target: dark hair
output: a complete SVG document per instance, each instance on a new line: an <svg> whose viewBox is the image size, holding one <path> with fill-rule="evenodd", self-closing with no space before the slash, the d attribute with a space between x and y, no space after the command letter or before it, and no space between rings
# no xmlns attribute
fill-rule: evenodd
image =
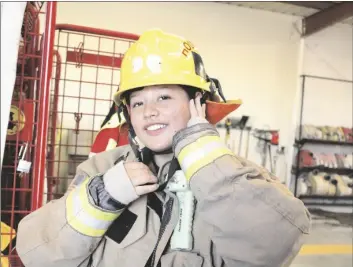
<svg viewBox="0 0 353 267"><path fill-rule="evenodd" d="M139 91L143 89L143 87L138 87L140 88L137 88L133 90L127 92L122 95L121 98L126 100L127 105L130 105L130 95L134 92Z"/></svg>
<svg viewBox="0 0 353 267"><path fill-rule="evenodd" d="M201 92L201 89L192 86L184 85L179 85L181 88L185 90L188 95L189 99L194 99L197 92ZM132 93L143 89L142 87L132 90L127 92L122 95L121 98L125 98L127 105L130 105L130 96ZM207 93L206 91L207 96L209 95L208 91Z"/></svg>
<svg viewBox="0 0 353 267"><path fill-rule="evenodd" d="M195 98L195 96L197 92L201 92L202 91L198 88L186 85L180 85L180 87L181 87L185 90L189 97L189 99L191 99Z"/></svg>

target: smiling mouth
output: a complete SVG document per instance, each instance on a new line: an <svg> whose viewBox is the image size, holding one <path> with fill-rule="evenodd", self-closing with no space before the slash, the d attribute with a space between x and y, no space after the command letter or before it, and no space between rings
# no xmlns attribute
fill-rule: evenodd
<svg viewBox="0 0 353 267"><path fill-rule="evenodd" d="M150 131L156 131L162 129L163 129L168 125L164 124L153 124L155 125L151 125L145 128L145 130Z"/></svg>

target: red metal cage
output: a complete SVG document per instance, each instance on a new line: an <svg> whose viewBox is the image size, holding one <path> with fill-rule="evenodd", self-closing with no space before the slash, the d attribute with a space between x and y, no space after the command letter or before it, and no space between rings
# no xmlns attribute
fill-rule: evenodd
<svg viewBox="0 0 353 267"><path fill-rule="evenodd" d="M102 123L112 106L112 98L119 85L120 67L123 55L132 42L138 39L137 35L127 33L67 24L57 24L56 29L56 37L54 49L55 57L50 98L51 98L49 128L47 171L43 196L43 203L60 197L64 194L75 174L77 165L88 158L94 140L101 127Z"/></svg>
<svg viewBox="0 0 353 267"><path fill-rule="evenodd" d="M22 265L16 254L15 245L15 232L19 222L23 217L49 201L63 196L75 174L77 165L88 158L95 137L112 106L112 98L119 85L120 67L123 55L127 49L139 36L127 33L66 24L55 25L56 13L56 2L47 2L46 8L42 8L43 2L28 2L23 22L22 39L19 49L16 83L14 90L2 169L1 186L1 221L6 224L1 229L1 236L9 235L12 241L3 254L10 260L11 267ZM27 174L18 170L18 164L22 159L32 163L30 170ZM45 27L40 30L40 20L45 19Z"/></svg>
<svg viewBox="0 0 353 267"><path fill-rule="evenodd" d="M19 221L26 215L38 207L38 191L40 183L40 166L43 159L42 152L46 147L46 115L47 103L51 73L51 62L56 12L56 2L48 2L43 8L44 2L27 2L21 32L21 38L18 51L16 78L11 105L3 160L1 180L1 240L9 239L9 243L1 252L1 266L22 266L15 249L16 237L16 231ZM31 162L31 166L25 171L19 167L24 161ZM40 20L46 21L42 30L40 27Z"/></svg>

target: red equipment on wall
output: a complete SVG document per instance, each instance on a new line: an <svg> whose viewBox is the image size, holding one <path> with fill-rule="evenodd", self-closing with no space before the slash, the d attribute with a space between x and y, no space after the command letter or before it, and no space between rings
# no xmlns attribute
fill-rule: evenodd
<svg viewBox="0 0 353 267"><path fill-rule="evenodd" d="M3 159L1 183L1 225L13 230L5 231L5 227L1 227L1 239L10 236L6 251L2 251L2 265L7 260L11 267L22 266L15 249L15 234L19 221L26 215L40 206L38 202L39 188L44 173L40 168L44 165L43 154L45 158L47 118L49 84L51 75L52 53L54 33L53 29L56 17L56 2L48 2L44 7L44 2L27 2L23 22L17 60L16 79L14 87ZM40 29L40 20L45 21L44 29Z"/></svg>

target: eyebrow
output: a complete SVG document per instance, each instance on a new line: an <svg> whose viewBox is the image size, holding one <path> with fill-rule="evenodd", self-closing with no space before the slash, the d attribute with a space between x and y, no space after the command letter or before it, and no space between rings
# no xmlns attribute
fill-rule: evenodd
<svg viewBox="0 0 353 267"><path fill-rule="evenodd" d="M133 97L139 96L137 95L143 90L138 90L133 92L132 92L129 97L130 97L130 101ZM164 85L158 88L161 89L173 89L169 87L171 86L169 85Z"/></svg>

